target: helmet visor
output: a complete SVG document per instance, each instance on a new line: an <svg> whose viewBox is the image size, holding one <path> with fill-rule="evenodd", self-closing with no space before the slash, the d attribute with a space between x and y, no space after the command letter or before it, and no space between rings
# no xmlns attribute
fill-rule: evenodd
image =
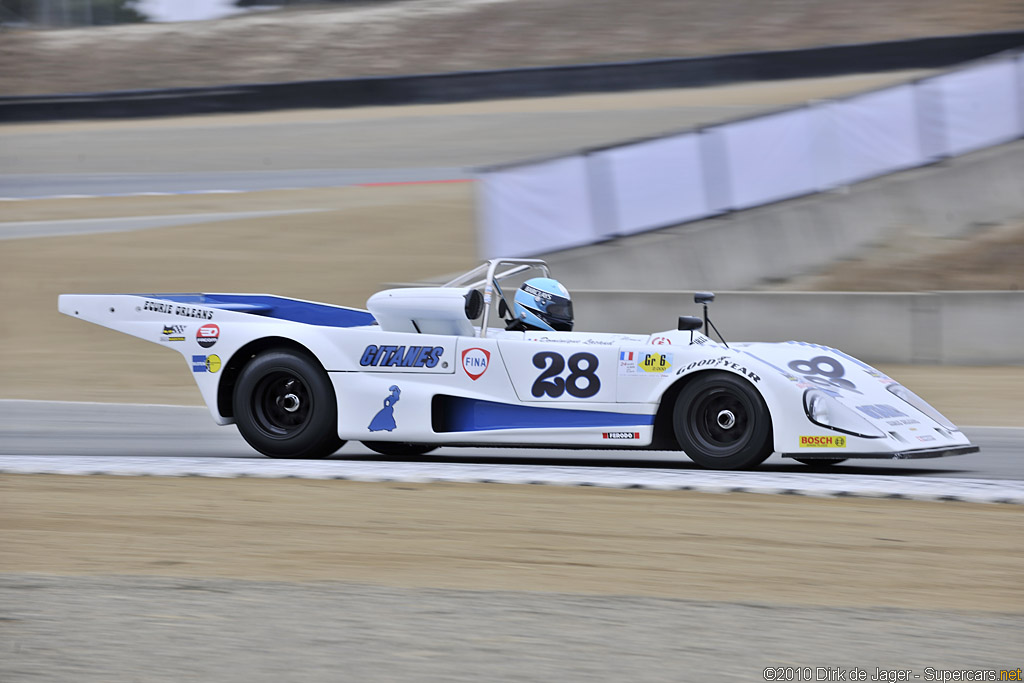
<svg viewBox="0 0 1024 683"><path fill-rule="evenodd" d="M572 301L562 301L560 302L552 302L548 304L545 312L549 318L571 321L573 318Z"/></svg>

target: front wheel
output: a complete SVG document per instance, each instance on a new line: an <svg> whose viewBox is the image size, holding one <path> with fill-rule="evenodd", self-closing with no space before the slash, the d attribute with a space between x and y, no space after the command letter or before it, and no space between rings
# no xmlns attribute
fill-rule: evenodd
<svg viewBox="0 0 1024 683"><path fill-rule="evenodd" d="M702 467L710 469L731 470L753 468L770 456L773 451L772 429L770 415L761 395L746 381L729 373L709 372L696 377L680 393L673 409L673 423L678 443L689 458Z"/></svg>
<svg viewBox="0 0 1024 683"><path fill-rule="evenodd" d="M337 436L337 404L333 388L324 370L308 355L286 351L269 351L259 355L245 366L236 383L233 396L236 422L241 435L255 449L270 458L317 459L328 457L345 443Z"/></svg>

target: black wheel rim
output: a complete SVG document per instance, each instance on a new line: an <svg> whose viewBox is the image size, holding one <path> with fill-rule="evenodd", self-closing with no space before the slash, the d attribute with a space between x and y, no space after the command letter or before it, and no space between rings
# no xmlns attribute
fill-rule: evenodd
<svg viewBox="0 0 1024 683"><path fill-rule="evenodd" d="M751 404L744 397L725 387L714 387L704 392L693 404L689 413L689 421L690 432L708 454L714 457L727 457L741 451L749 440L753 428Z"/></svg>
<svg viewBox="0 0 1024 683"><path fill-rule="evenodd" d="M267 435L278 438L289 438L302 431L309 422L313 410L312 396L306 384L300 376L288 371L275 371L261 378L252 394L252 406L256 424Z"/></svg>

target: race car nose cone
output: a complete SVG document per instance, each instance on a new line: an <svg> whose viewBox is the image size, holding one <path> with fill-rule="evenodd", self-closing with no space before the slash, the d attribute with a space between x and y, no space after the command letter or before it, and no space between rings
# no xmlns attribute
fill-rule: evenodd
<svg viewBox="0 0 1024 683"><path fill-rule="evenodd" d="M279 405L286 411L290 413L297 411L300 406L300 400L295 394L289 393L279 399Z"/></svg>
<svg viewBox="0 0 1024 683"><path fill-rule="evenodd" d="M731 429L736 423L736 419L734 414L728 410L721 410L717 416L717 422L720 427L724 429Z"/></svg>

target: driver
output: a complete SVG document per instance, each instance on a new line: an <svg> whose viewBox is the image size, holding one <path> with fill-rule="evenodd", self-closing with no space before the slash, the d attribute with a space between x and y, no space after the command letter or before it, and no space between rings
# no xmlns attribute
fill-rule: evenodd
<svg viewBox="0 0 1024 683"><path fill-rule="evenodd" d="M516 331L536 330L559 331L571 331L573 327L573 314L571 298L567 289L556 280L542 277L526 280L517 291L514 300L514 318L509 321L506 329Z"/></svg>

